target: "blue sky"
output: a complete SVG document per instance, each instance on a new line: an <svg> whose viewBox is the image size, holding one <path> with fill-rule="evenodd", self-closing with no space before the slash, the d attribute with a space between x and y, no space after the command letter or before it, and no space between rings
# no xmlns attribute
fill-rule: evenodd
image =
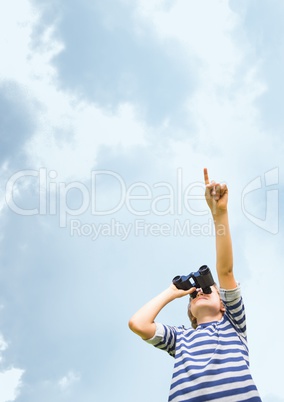
<svg viewBox="0 0 284 402"><path fill-rule="evenodd" d="M0 96L0 228L0 401L38 402L85 401L167 401L173 361L170 357L144 343L128 330L128 319L144 303L166 287L176 274L187 274L205 263L215 270L214 239L210 217L203 198L202 169L206 166L212 179L227 182L230 190L230 218L234 248L235 272L241 284L246 305L252 372L264 402L284 402L281 385L282 339L278 328L281 317L283 269L283 118L282 107L284 56L283 1L148 0L70 1L12 0L3 6L0 18L1 33ZM166 306L158 320L173 325L188 324L185 298Z"/></svg>

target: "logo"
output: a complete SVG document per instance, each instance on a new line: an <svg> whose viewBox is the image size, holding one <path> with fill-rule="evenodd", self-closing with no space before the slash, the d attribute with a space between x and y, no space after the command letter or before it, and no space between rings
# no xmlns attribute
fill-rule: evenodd
<svg viewBox="0 0 284 402"><path fill-rule="evenodd" d="M279 183L279 167L270 170L265 173L264 177L258 176L249 183L247 185L242 192L242 208L243 212L248 219L257 226L266 231L272 234L277 234L279 231L279 191L278 187Z"/></svg>

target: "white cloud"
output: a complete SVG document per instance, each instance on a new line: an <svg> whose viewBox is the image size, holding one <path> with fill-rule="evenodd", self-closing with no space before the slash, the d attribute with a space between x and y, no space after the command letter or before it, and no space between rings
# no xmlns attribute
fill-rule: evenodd
<svg viewBox="0 0 284 402"><path fill-rule="evenodd" d="M19 3L18 1L12 0L9 3L5 4L0 16L0 22L3 34L2 34L0 39L1 55L1 61L0 70L1 78L5 77L7 79L17 77L19 78L27 74L27 69L28 65L27 60L27 47L30 39L31 29L31 24L35 22L36 20L28 1L24 0Z"/></svg>
<svg viewBox="0 0 284 402"><path fill-rule="evenodd" d="M72 385L80 381L81 378L79 374L74 372L72 370L70 371L58 381L58 385L61 391L66 391L72 387Z"/></svg>
<svg viewBox="0 0 284 402"><path fill-rule="evenodd" d="M1 391L0 396L0 402L3 402L14 401L17 397L19 393L19 389L21 385L21 378L24 372L24 371L16 368L13 368L0 372L0 387Z"/></svg>
<svg viewBox="0 0 284 402"><path fill-rule="evenodd" d="M36 51L31 47L32 43L32 34L36 24L38 23L39 15L27 0L23 0L20 4L16 0L12 0L5 5L5 12L1 13L0 20L1 26L5 34L0 37L1 51L0 80L14 80L18 83L23 86L27 94L35 95L35 90L37 90L37 95L41 95L39 99L46 95L46 91L50 81L55 78L55 70L49 63L52 58L63 49L63 45L52 38L53 34L53 26L47 27L40 39L41 47L38 47ZM56 109L56 104L52 106Z"/></svg>
<svg viewBox="0 0 284 402"><path fill-rule="evenodd" d="M47 27L41 38L37 38L40 45L34 48L31 47L31 38L34 27L38 20L38 16L27 1L23 1L19 10L17 2L13 1L7 3L5 17L2 13L0 23L3 22L8 41L5 35L1 37L3 50L1 56L0 79L14 81L18 83L33 106L38 128L36 135L27 144L26 148L30 161L33 165L49 167L54 170L60 171L63 177L73 176L80 177L88 175L96 160L97 152L101 145L112 146L119 146L128 150L134 146L144 146L146 127L136 118L135 109L131 104L123 103L114 111L103 110L93 104L82 101L71 94L61 90L56 86L57 74L51 62L53 57L63 49L64 45L55 39L53 26ZM11 49L18 49L12 54ZM13 10L17 10L16 15ZM82 164L82 155L84 160Z"/></svg>
<svg viewBox="0 0 284 402"><path fill-rule="evenodd" d="M82 178L89 177L90 171L96 163L97 153L102 145L113 147L118 146L127 151L136 146L145 146L146 142L144 137L146 130L141 122L136 120L135 113L135 109L129 104L122 104L115 113L108 113L98 108L93 105L81 102L82 103L61 109L62 115L64 112L68 127L63 127L59 119L48 119L42 124L38 133L27 145L27 153L34 166L42 166L60 172L61 178L71 177ZM69 132L69 138L64 136L64 132ZM63 136L60 141L60 131L63 131Z"/></svg>
<svg viewBox="0 0 284 402"><path fill-rule="evenodd" d="M260 79L259 71L261 67L261 61L256 59L247 63L250 47L250 42L234 40L237 29L241 30L241 21L238 15L231 10L228 1L217 1L203 0L199 2L181 0L169 3L162 0L152 2L139 0L137 12L140 17L145 19L154 26L161 39L175 38L182 46L189 60L197 58L198 86L187 102L188 114L193 122L189 135L184 135L182 139L173 137L170 144L173 166L183 166L185 172L190 172L191 178L202 177L202 168L206 165L212 172L214 179L229 180L236 193L240 195L244 185L254 177L256 169L262 174L281 162L283 147L281 139L271 137L271 133L261 127L261 116L257 107L257 101L267 90L267 84ZM239 208L239 198L231 201ZM251 158L255 154L258 158Z"/></svg>
<svg viewBox="0 0 284 402"><path fill-rule="evenodd" d="M12 367L8 369L0 371L0 402L5 402L14 401L18 395L21 384L21 380L24 370L17 368ZM0 333L0 352L4 352L8 345ZM0 354L0 361L2 361L2 357Z"/></svg>
<svg viewBox="0 0 284 402"><path fill-rule="evenodd" d="M228 5L228 1L218 1L202 0L197 2L190 0L180 0L172 3L172 7L165 7L166 2L159 0L153 2L151 1L138 0L138 12L142 18L146 18L154 27L161 39L175 38L183 45L186 53L191 57L195 57L199 58L198 67L199 72L205 73L209 82L213 79L215 84L218 83L224 86L229 85L233 78L235 64L241 62L242 56L238 49L233 42L230 34L238 22L237 15L232 12Z"/></svg>
<svg viewBox="0 0 284 402"><path fill-rule="evenodd" d="M7 344L4 339L2 335L0 333L0 352L4 351L5 349L6 351L7 345ZM1 306L1 310L3 307L4 306ZM2 360L1 354L0 357Z"/></svg>

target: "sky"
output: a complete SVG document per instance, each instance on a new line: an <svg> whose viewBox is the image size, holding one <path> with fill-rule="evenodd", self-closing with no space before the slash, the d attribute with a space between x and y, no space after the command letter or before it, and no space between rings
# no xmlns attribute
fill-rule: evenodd
<svg viewBox="0 0 284 402"><path fill-rule="evenodd" d="M234 251L235 275L241 285L246 308L251 371L264 402L284 402L282 382L283 341L281 336L283 264L283 139L284 3L279 0L115 0L103 1L11 0L2 4L0 16L0 189L0 402L16 401L21 402L167 401L173 364L172 358L142 341L128 329L128 320L137 309L168 286L174 276L195 271L206 263L216 275L214 227L203 196L203 168L207 167L211 179L227 183L229 190L229 212ZM166 324L189 326L186 310L187 300L183 297L166 306L156 320Z"/></svg>

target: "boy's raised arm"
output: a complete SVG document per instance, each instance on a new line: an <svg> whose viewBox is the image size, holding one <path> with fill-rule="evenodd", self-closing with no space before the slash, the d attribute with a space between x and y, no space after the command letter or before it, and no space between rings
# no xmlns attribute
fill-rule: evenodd
<svg viewBox="0 0 284 402"><path fill-rule="evenodd" d="M233 271L233 256L232 243L229 225L228 212L227 205L228 207L228 189L226 184L222 184L212 181L210 183L207 168L204 168L204 179L206 188L205 193L205 197L208 205L211 211L214 222L216 243L216 268L220 287L226 289L233 289L237 286Z"/></svg>
<svg viewBox="0 0 284 402"><path fill-rule="evenodd" d="M177 298L179 298L194 292L197 289L194 287L186 291L185 290L177 289L175 285L171 284L169 287L162 292L147 303L135 313L129 321L129 328L143 339L150 339L155 335L156 329L155 319L159 312L170 302Z"/></svg>

